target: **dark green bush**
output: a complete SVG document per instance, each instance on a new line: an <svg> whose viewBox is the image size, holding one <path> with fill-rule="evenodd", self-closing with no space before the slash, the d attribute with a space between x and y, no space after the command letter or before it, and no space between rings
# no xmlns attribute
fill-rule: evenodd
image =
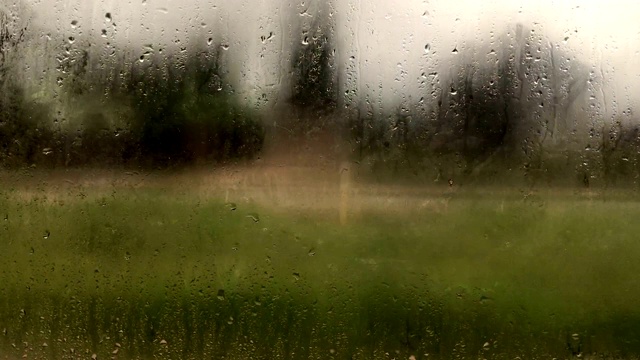
<svg viewBox="0 0 640 360"><path fill-rule="evenodd" d="M198 49L181 56L167 56L151 58L146 61L126 61L123 57L114 63L95 67L93 56L100 56L79 48L73 48L64 41L60 49L71 55L58 65L65 76L58 79L61 91L60 100L45 100L37 103L27 98L23 89L13 78L16 73L15 67L11 68L4 62L0 62L0 130L0 164L15 167L35 165L54 166L93 166L133 165L161 167L202 162L221 162L252 157L260 151L264 140L264 128L256 113L238 102L224 79L224 72L219 61L219 53ZM54 111L46 101L57 102L62 111ZM11 46L18 47L24 38L12 39Z"/></svg>
<svg viewBox="0 0 640 360"><path fill-rule="evenodd" d="M136 157L165 165L175 162L212 161L223 161L231 159L251 157L261 150L264 139L264 129L262 123L251 110L238 104L224 82L216 54L202 52L186 59L182 64L176 62L164 70L156 64L135 68L124 89L124 96L130 95L134 116L130 127L131 134L137 141Z"/></svg>

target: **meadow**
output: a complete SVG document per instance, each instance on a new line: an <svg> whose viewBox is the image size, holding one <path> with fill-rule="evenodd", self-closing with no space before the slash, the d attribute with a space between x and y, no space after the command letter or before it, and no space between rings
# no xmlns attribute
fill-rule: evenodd
<svg viewBox="0 0 640 360"><path fill-rule="evenodd" d="M637 241L640 232L638 195L633 189L590 191L561 188L529 189L521 188L383 187L354 181L348 191L348 210L342 215L345 198L338 185L266 186L264 180L248 177L231 188L210 176L206 187L202 174L173 176L157 174L91 183L51 176L45 179L28 173L0 178L5 185L0 193L0 348L1 358L71 359L82 358L155 359L349 359L554 358L638 358L640 354L640 245Z"/></svg>

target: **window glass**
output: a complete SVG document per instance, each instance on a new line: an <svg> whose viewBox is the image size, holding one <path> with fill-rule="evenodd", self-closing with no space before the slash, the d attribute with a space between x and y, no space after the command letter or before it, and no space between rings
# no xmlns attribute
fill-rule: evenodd
<svg viewBox="0 0 640 360"><path fill-rule="evenodd" d="M640 7L631 1L383 1L343 0L311 1L133 0L0 0L0 357L43 359L427 359L636 358L640 356L640 270L638 236L640 157L639 97Z"/></svg>

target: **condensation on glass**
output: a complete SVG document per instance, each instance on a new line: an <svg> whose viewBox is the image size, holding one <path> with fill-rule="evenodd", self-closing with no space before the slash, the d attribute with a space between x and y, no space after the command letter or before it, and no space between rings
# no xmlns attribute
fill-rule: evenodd
<svg viewBox="0 0 640 360"><path fill-rule="evenodd" d="M640 139L637 116L639 70L633 60L640 50L640 8L631 2L540 1L536 3L448 1L369 2L360 0L300 1L63 1L3 0L0 4L0 334L0 354L6 358L131 359L168 358L286 359L633 358L640 356L640 333L637 230Z"/></svg>

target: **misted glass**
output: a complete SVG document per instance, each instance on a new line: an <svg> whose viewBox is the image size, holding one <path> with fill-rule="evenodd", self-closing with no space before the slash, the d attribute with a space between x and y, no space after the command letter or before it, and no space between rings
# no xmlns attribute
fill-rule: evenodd
<svg viewBox="0 0 640 360"><path fill-rule="evenodd" d="M628 359L640 357L640 201L640 121L635 110L640 104L640 68L635 62L640 49L640 6L630 1L515 1L209 0L45 0L0 0L0 359L548 359L555 358Z"/></svg>

